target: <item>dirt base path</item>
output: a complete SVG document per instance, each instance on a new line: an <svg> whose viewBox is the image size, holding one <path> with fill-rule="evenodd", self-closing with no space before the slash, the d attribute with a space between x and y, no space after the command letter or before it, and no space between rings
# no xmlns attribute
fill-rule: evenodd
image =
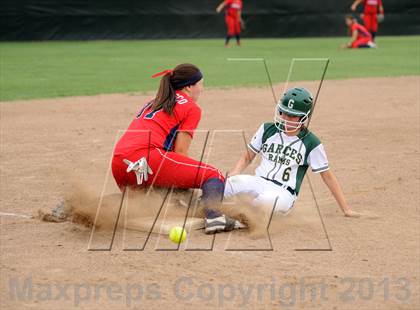
<svg viewBox="0 0 420 310"><path fill-rule="evenodd" d="M349 203L356 210L369 215L359 219L344 218L334 200L317 175L309 174L332 247L332 251L295 251L296 248L328 248L328 243L306 178L295 210L286 218L274 217L270 233L274 251L224 251L228 234L217 236L214 251L154 251L154 244L149 244L145 251L123 251L122 237L117 234L112 251L87 251L90 229L70 223L50 223L3 214L33 215L41 208L50 210L65 193L71 180L90 185L99 197L106 178L114 144L118 131L126 129L131 119L146 100L146 96L124 95L110 95L5 103L1 104L1 245L0 305L2 309L70 309L78 305L81 309L235 309L277 309L281 308L298 309L419 309L419 264L420 258L419 229L419 77L411 77L325 81L310 127L323 141L333 170L341 182ZM264 88L206 90L200 101L203 112L200 130L217 130L214 137L210 162L226 172L231 169L244 148L241 129L248 139L262 122L272 120L274 106L270 91ZM251 237L243 232L232 234L231 244L267 248L267 236ZM205 133L198 133L191 152L197 158ZM106 192L118 192L110 178ZM305 82L299 84L314 89L315 83ZM279 93L283 86L277 85Z"/></svg>

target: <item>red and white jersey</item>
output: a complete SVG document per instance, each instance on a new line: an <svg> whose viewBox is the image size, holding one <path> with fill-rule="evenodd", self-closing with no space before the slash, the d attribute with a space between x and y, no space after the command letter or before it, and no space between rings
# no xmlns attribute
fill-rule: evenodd
<svg viewBox="0 0 420 310"><path fill-rule="evenodd" d="M364 0L364 14L377 14L378 8L378 6L382 6L382 0Z"/></svg>
<svg viewBox="0 0 420 310"><path fill-rule="evenodd" d="M146 104L139 112L117 144L114 150L114 155L126 155L131 153L136 150L152 148L157 148L172 151L175 140L178 131L183 131L189 133L192 138L201 118L201 109L188 95L181 91L176 91L176 103L173 110L173 114L170 115L162 110L153 111L151 108L153 101Z"/></svg>
<svg viewBox="0 0 420 310"><path fill-rule="evenodd" d="M237 18L239 18L239 14L237 13L242 10L243 4L242 0L227 0L225 1L226 9L226 15L230 17Z"/></svg>

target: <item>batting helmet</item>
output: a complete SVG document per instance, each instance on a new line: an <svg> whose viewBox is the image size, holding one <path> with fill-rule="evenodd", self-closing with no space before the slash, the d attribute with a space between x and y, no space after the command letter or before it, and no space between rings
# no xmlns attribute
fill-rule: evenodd
<svg viewBox="0 0 420 310"><path fill-rule="evenodd" d="M289 132L294 131L300 128L308 119L312 111L313 103L313 98L310 92L304 88L298 87L288 89L278 103L276 107L275 122L278 129L284 132ZM292 116L299 116L300 120L297 122L287 121L281 117L282 114L286 114Z"/></svg>

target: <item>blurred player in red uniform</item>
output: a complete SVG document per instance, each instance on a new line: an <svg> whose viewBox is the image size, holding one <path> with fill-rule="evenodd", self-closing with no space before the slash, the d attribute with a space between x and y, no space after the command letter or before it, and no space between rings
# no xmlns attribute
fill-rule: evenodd
<svg viewBox="0 0 420 310"><path fill-rule="evenodd" d="M364 4L364 11L361 15L365 26L372 36L372 41L374 41L378 30L378 18L381 22L384 18L384 10L382 0L355 0L351 7L351 11L356 11L358 5L363 2ZM378 8L380 13L378 17L378 15Z"/></svg>
<svg viewBox="0 0 420 310"><path fill-rule="evenodd" d="M343 48L369 48L376 47L375 43L372 41L372 37L370 33L364 26L360 25L352 15L346 15L345 20L346 24L349 28L352 38L350 43L340 46Z"/></svg>
<svg viewBox="0 0 420 310"><path fill-rule="evenodd" d="M112 171L115 181L122 191L126 186L135 187L145 187L152 186L168 188L172 187L181 189L202 188L202 199L206 213L206 233L236 229L239 223L210 208L214 203L221 202L224 189L224 178L220 171L214 167L188 157L188 150L201 117L201 109L196 103L203 89L203 75L197 67L191 64L180 64L172 70L166 70L156 74L151 77L162 76L158 92L155 98L146 104L138 113L116 145L112 162Z"/></svg>
<svg viewBox="0 0 420 310"><path fill-rule="evenodd" d="M229 42L232 37L236 37L238 47L240 44L240 39L241 27L243 24L242 15L242 9L243 5L242 0L226 0L219 4L219 5L216 9L217 13L219 13L226 8L225 16L225 20L227 29L227 34L225 43L225 47L229 45Z"/></svg>

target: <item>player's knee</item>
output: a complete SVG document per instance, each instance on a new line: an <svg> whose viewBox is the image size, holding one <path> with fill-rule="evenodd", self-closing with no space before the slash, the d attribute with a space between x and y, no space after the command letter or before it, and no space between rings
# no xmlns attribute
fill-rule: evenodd
<svg viewBox="0 0 420 310"><path fill-rule="evenodd" d="M225 178L220 170L216 169L211 173L210 172L208 179L211 179L216 178L223 182L223 183L225 182Z"/></svg>
<svg viewBox="0 0 420 310"><path fill-rule="evenodd" d="M226 181L227 182L232 183L232 184L240 182L241 176L242 175L236 175L234 176L229 176Z"/></svg>
<svg viewBox="0 0 420 310"><path fill-rule="evenodd" d="M235 192L235 188L239 187L237 186L244 183L245 181L246 183L246 176L242 175L236 175L234 176L229 176L226 180L226 188L230 190L228 191Z"/></svg>
<svg viewBox="0 0 420 310"><path fill-rule="evenodd" d="M255 189L254 187L255 185L255 177L250 175L234 175L236 176L231 176L226 179L226 182L224 196L226 198L228 198L237 194L244 193L254 193Z"/></svg>
<svg viewBox="0 0 420 310"><path fill-rule="evenodd" d="M236 185L239 181L238 175L236 176L232 176L227 178L225 184L224 194L224 198L229 198L235 195L236 193L236 188L235 183Z"/></svg>

